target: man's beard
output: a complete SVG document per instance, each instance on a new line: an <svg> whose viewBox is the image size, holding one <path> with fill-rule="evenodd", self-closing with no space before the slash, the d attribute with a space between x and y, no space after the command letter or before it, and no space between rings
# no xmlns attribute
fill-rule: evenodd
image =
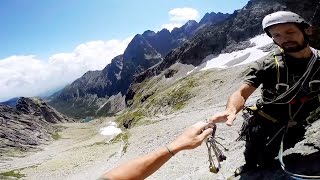
<svg viewBox="0 0 320 180"><path fill-rule="evenodd" d="M284 51L287 52L292 53L299 52L307 47L308 45L307 41L303 41L303 43L301 44L297 43L299 42L293 41L289 41L291 42L286 42L282 44L281 45L281 49L282 47ZM286 46L289 45L289 47Z"/></svg>

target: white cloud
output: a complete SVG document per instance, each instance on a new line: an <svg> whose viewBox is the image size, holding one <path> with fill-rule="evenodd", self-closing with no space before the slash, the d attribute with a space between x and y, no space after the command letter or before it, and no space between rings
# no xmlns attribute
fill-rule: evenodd
<svg viewBox="0 0 320 180"><path fill-rule="evenodd" d="M170 31L176 27L180 27L184 24L189 20L194 20L198 21L200 17L199 13L196 9L185 7L183 8L177 8L173 9L168 12L169 16L169 23L167 23L161 26L161 28L165 28L169 30Z"/></svg>
<svg viewBox="0 0 320 180"><path fill-rule="evenodd" d="M72 53L61 53L53 55L46 61L39 59L35 55L23 56L13 56L0 60L0 102L13 97L24 96L36 96L61 87L71 82L80 77L86 72L90 70L101 70L116 56L122 54L133 37L122 40L98 41L93 41L78 45Z"/></svg>
<svg viewBox="0 0 320 180"><path fill-rule="evenodd" d="M199 13L196 9L190 8L184 7L186 8L176 8L169 11L170 19L171 22L185 22L189 20L198 20L200 16L199 17Z"/></svg>

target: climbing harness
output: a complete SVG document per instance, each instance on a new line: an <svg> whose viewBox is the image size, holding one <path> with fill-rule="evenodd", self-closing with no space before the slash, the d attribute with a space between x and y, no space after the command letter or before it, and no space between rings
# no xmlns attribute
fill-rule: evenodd
<svg viewBox="0 0 320 180"><path fill-rule="evenodd" d="M288 88L285 92L281 94L275 99L267 102L267 101L262 102L265 104L286 104L291 102L296 96L300 90L303 84L305 84L307 80L308 80L310 76L314 77L314 73L313 75L310 74L312 70L312 68L317 60L319 55L315 49L311 48L313 55L307 67L307 69L305 73L302 76L292 87ZM279 69L279 59L275 58L279 55L274 55L276 63L277 71L277 76L278 84L280 79L279 74L280 76ZM317 72L319 69L318 67L318 69Z"/></svg>
<svg viewBox="0 0 320 180"><path fill-rule="evenodd" d="M228 149L226 148L220 143L215 139L216 126L215 124L212 128L213 130L212 134L206 139L206 145L208 149L209 163L210 163L209 168L210 172L214 173L218 173L221 166L220 162L226 160L226 157L222 152L217 146L218 143L221 147L223 147L225 151L228 151ZM217 162L217 166L215 165L212 154L212 150L216 158ZM221 137L220 139L222 139Z"/></svg>
<svg viewBox="0 0 320 180"><path fill-rule="evenodd" d="M281 93L273 99L267 101L263 101L262 106L268 104L289 104L289 119L286 125L282 126L275 134L266 144L267 147L280 133L282 136L278 156L281 166L285 173L296 179L320 179L320 176L312 176L297 174L291 172L287 170L283 161L283 144L284 138L289 128L297 124L296 118L299 113L306 102L315 98L318 98L320 103L320 94L318 94L320 89L320 80L313 80L315 76L320 69L320 67L316 68L313 74L311 73L314 66L315 62L319 59L320 55L316 50L312 48L313 56L310 60L306 71L300 79L291 87L287 84L281 83L280 74L280 62L283 57L283 51L284 50L280 49L280 53L274 53L274 58L276 67L277 75L277 83L275 87L276 91ZM246 135L254 130L255 124L251 124L250 120L254 122L255 118L251 117L258 114L265 118L265 119L273 121L274 123L281 122L265 113L259 108L250 106L252 107L245 107L243 110L243 115L244 119L249 120L247 123L246 121L248 127L242 127L242 133L238 139L243 140L247 140L248 139ZM303 85L309 85L310 93L303 97L297 98L296 97ZM292 110L292 106L298 102L301 104L293 114ZM288 67L287 70L287 82L288 80ZM251 130L246 129L244 128L251 128ZM285 66L286 66L285 61L283 61ZM305 83L309 80L308 84ZM314 96L318 93L317 97ZM250 133L249 135L249 141L250 139ZM320 5L320 1L318 5Z"/></svg>

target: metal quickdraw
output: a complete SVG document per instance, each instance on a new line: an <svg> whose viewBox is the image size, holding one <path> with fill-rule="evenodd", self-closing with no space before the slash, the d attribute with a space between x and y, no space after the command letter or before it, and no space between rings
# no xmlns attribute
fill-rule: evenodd
<svg viewBox="0 0 320 180"><path fill-rule="evenodd" d="M218 144L222 147L223 147L225 151L228 151L228 149L224 147L221 143L217 142L215 138L216 126L215 124L212 128L213 128L213 132L212 133L206 140L206 145L208 149L209 163L210 163L209 168L210 172L214 173L218 173L221 166L220 162L221 162L227 159L225 155L224 156L221 150L217 147L217 143ZM217 166L215 165L212 154L212 150L216 158L217 162Z"/></svg>

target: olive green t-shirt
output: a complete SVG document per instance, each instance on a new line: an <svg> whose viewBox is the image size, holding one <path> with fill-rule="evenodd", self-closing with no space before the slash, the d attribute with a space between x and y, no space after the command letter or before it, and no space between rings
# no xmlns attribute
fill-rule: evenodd
<svg viewBox="0 0 320 180"><path fill-rule="evenodd" d="M277 69L274 57L271 55L266 58L267 59L260 60L253 64L250 68L250 70L245 79L244 82L258 88L262 84L263 88L273 88L272 85L277 85ZM286 55L285 57L285 61L279 61L280 67L280 83L287 83L290 87L301 78L304 73L307 69L308 63L310 62L310 58L306 59L299 59ZM319 66L319 61L314 65ZM285 64L287 67L286 69Z"/></svg>
<svg viewBox="0 0 320 180"><path fill-rule="evenodd" d="M278 72L276 62L272 54L271 54L266 58L258 61L253 64L250 68L248 73L245 78L244 83L249 84L257 88L261 85L262 100L265 102L271 102L286 90L281 89L281 88L277 90L276 87L278 80L277 76ZM292 57L288 55L285 55L284 59L279 62L280 79L279 83L287 84L288 88L293 86L303 75L307 69L311 58L305 59L299 59ZM303 86L296 96L298 98L305 96L310 92L309 81L314 80L320 80L320 61L319 56L316 62L315 62L310 80L306 83ZM286 113L287 115L288 110L288 106L274 104L270 104L264 108L267 112L272 114L275 116L280 116L280 114Z"/></svg>

